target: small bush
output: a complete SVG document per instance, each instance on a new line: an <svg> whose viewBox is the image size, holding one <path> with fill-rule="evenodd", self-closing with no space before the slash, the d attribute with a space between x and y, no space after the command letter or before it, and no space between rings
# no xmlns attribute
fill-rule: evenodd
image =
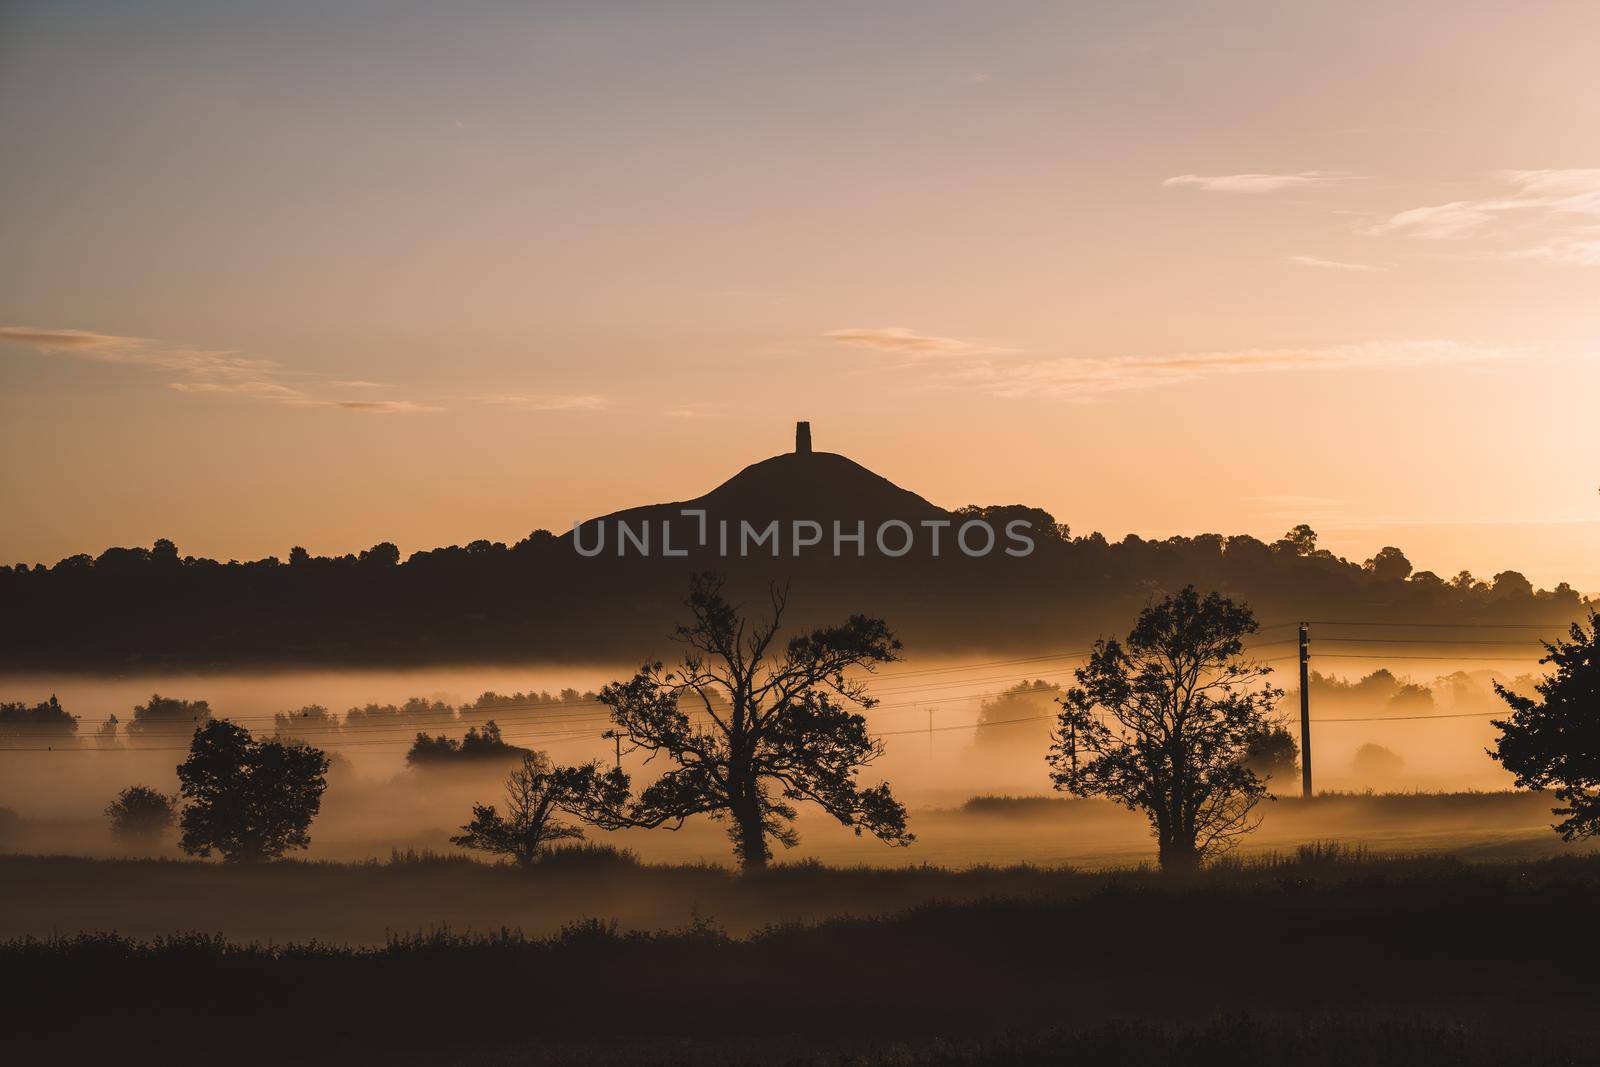
<svg viewBox="0 0 1600 1067"><path fill-rule="evenodd" d="M176 800L148 786L136 785L124 789L105 809L113 836L126 843L149 847L155 845L173 824L176 818Z"/></svg>

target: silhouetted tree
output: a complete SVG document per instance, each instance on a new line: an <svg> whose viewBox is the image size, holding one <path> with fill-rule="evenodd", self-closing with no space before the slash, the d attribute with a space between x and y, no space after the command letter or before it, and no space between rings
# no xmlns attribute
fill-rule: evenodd
<svg viewBox="0 0 1600 1067"><path fill-rule="evenodd" d="M1277 544L1290 553L1300 556L1309 556L1317 553L1317 533L1308 525L1303 523L1297 525L1285 534Z"/></svg>
<svg viewBox="0 0 1600 1067"><path fill-rule="evenodd" d="M1502 732L1490 754L1514 774L1519 787L1552 791L1564 806L1553 809L1553 814L1566 817L1555 827L1566 841L1600 834L1600 613L1590 611L1587 633L1579 622L1572 625L1568 638L1544 643L1546 653L1540 662L1551 664L1555 669L1537 682L1533 697L1496 683L1496 692L1511 709L1510 718L1492 722Z"/></svg>
<svg viewBox="0 0 1600 1067"><path fill-rule="evenodd" d="M1299 768L1299 748L1294 736L1283 724L1273 723L1248 740L1244 755L1245 765L1265 782L1277 781L1281 786L1291 781L1297 775Z"/></svg>
<svg viewBox="0 0 1600 1067"><path fill-rule="evenodd" d="M1052 514L1044 509L1018 504L1008 505L968 505L955 509L952 514L956 524L975 519L986 521L998 532L1006 530L1009 523L1016 521L1026 522L1032 536L1036 541L1062 543L1070 540L1070 527L1064 523L1058 523Z"/></svg>
<svg viewBox="0 0 1600 1067"><path fill-rule="evenodd" d="M619 768L605 773L595 763L568 771L574 813L604 828L679 826L696 813L730 821L735 853L745 870L764 868L770 856L769 837L789 848L797 842L792 801L812 800L841 823L899 846L910 842L905 811L885 783L865 788L856 781L859 770L882 755L882 742L870 738L865 718L847 705L874 706L862 680L846 678L846 672L896 660L900 645L883 621L855 614L842 625L816 629L777 644L788 592L772 587L770 619L752 622L724 598L721 579L702 573L693 579L687 603L693 622L677 629L676 639L687 647L680 664L668 673L659 662L645 665L630 681L606 685L598 699L610 708L614 725L606 736L622 738L627 751L667 756L672 766L634 798L629 776Z"/></svg>
<svg viewBox="0 0 1600 1067"><path fill-rule="evenodd" d="M1050 731L1049 723L1055 702L1062 692L1059 684L1041 679L1032 681L1024 680L981 702L973 745L981 749L1015 748L1022 744L1037 746Z"/></svg>
<svg viewBox="0 0 1600 1067"><path fill-rule="evenodd" d="M430 701L424 698L411 697L402 705L389 704L385 705L369 704L362 707L353 707L347 710L343 726L348 727L359 727L380 725L405 726L408 721L418 725L431 726L453 723L456 719L455 708L442 701Z"/></svg>
<svg viewBox="0 0 1600 1067"><path fill-rule="evenodd" d="M337 737L340 730L339 718L322 705L307 705L293 711L275 713L274 718L274 738L281 741L301 741L309 743L326 742Z"/></svg>
<svg viewBox="0 0 1600 1067"><path fill-rule="evenodd" d="M1433 694L1428 687L1414 683L1402 683L1388 702L1387 711L1396 714L1428 714L1434 706Z"/></svg>
<svg viewBox="0 0 1600 1067"><path fill-rule="evenodd" d="M472 822L462 827L463 833L450 839L454 845L512 857L519 866L527 867L553 842L583 838L583 829L559 821L569 779L552 773L548 758L541 752L524 752L520 765L509 773L506 779L506 814L502 817L495 806L474 805Z"/></svg>
<svg viewBox="0 0 1600 1067"><path fill-rule="evenodd" d="M1352 758L1352 772L1358 776L1370 780L1381 780L1391 778L1399 773L1404 765L1404 759L1392 750L1382 745L1370 742L1362 745L1357 749Z"/></svg>
<svg viewBox="0 0 1600 1067"><path fill-rule="evenodd" d="M156 844L176 819L175 800L151 787L136 785L124 789L105 810L112 834L127 843L147 847Z"/></svg>
<svg viewBox="0 0 1600 1067"><path fill-rule="evenodd" d="M76 739L79 719L64 710L53 693L47 700L31 706L23 702L0 703L0 742L29 741L50 746L71 745Z"/></svg>
<svg viewBox="0 0 1600 1067"><path fill-rule="evenodd" d="M1078 796L1105 796L1146 815L1156 836L1162 867L1185 870L1230 847L1234 839L1260 823L1251 813L1267 791L1260 777L1245 762L1250 742L1270 727L1268 716L1282 692L1264 683L1271 669L1242 657L1243 638L1259 629L1249 609L1213 592L1202 598L1191 586L1142 611L1126 642L1102 639L1095 644L1089 663L1075 672L1078 684L1062 698L1059 731L1048 758L1056 787Z"/></svg>
<svg viewBox="0 0 1600 1067"><path fill-rule="evenodd" d="M183 798L189 802L182 813L182 849L206 858L214 848L228 862L255 862L277 858L289 849L309 846L309 826L319 810L329 762L325 753L308 745L253 740L248 730L226 720L211 720L194 733L186 761L177 768Z"/></svg>
<svg viewBox="0 0 1600 1067"><path fill-rule="evenodd" d="M389 542L381 542L370 549L362 552L358 558L361 563L379 567L394 567L399 565L400 559L400 553L397 546Z"/></svg>
<svg viewBox="0 0 1600 1067"><path fill-rule="evenodd" d="M1496 598L1531 598L1534 594L1534 589L1531 582L1522 573L1512 570L1496 573L1492 579L1491 594Z"/></svg>
<svg viewBox="0 0 1600 1067"><path fill-rule="evenodd" d="M1413 566L1400 549L1391 546L1383 548L1363 565L1364 569L1379 581L1403 581L1412 574Z"/></svg>
<svg viewBox="0 0 1600 1067"><path fill-rule="evenodd" d="M127 734L132 741L174 741L185 740L197 729L212 720L212 712L206 700L190 701L153 694L148 703L134 707L132 720L127 724Z"/></svg>
<svg viewBox="0 0 1600 1067"><path fill-rule="evenodd" d="M95 743L98 748L112 749L120 746L119 733L120 722L114 712L95 730Z"/></svg>
<svg viewBox="0 0 1600 1067"><path fill-rule="evenodd" d="M513 760L527 755L529 750L504 742L499 725L493 720L489 720L481 727L471 727L460 741L441 735L432 737L424 732L419 732L406 757L407 764L417 767L454 765Z"/></svg>

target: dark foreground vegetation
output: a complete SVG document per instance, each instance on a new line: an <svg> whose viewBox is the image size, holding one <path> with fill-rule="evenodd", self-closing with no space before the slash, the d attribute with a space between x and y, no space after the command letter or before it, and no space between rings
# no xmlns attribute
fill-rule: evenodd
<svg viewBox="0 0 1600 1067"><path fill-rule="evenodd" d="M4 1029L18 1062L116 1056L119 1062L258 1060L519 1063L1314 1063L1596 1063L1599 928L1600 857L1472 866L1446 858L1377 859L1332 848L1310 848L1290 858L1221 865L1180 877L1145 870L1104 873L1011 869L874 871L782 866L744 877L708 868L650 868L596 849L521 871L413 858L378 867L282 864L252 869L10 858L10 883L68 861L96 868L107 896L119 892L118 868L192 867L228 880L259 879L281 900L291 879L323 872L359 877L367 900L405 891L443 872L459 893L500 881L502 891L544 893L554 881L591 890L559 933L541 938L503 929L401 933L376 946L244 943L202 932L141 941L103 933L0 944ZM669 932L631 932L605 917L606 892L673 892L673 882L692 882L698 915ZM722 909L795 915L819 898L836 914L817 923L773 920L740 938L724 931Z"/></svg>

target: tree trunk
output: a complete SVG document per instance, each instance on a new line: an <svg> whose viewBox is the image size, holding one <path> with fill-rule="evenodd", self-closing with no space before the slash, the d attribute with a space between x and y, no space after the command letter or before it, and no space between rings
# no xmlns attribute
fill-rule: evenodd
<svg viewBox="0 0 1600 1067"><path fill-rule="evenodd" d="M740 805L732 812L736 827L735 848L743 870L747 872L765 869L769 856L759 804L752 801Z"/></svg>
<svg viewBox="0 0 1600 1067"><path fill-rule="evenodd" d="M1183 840L1175 837L1163 838L1159 843L1158 860L1163 871L1179 873L1196 870L1201 860L1193 839Z"/></svg>

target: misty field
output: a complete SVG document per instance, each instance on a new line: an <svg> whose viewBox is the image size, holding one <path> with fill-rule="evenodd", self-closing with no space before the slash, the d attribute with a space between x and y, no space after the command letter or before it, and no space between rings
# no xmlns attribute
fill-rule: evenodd
<svg viewBox="0 0 1600 1067"><path fill-rule="evenodd" d="M198 1058L429 1063L1161 1063L1592 1063L1600 857L1469 864L1449 857L1378 857L1327 845L1176 877L1145 869L1098 872L1027 867L881 870L784 865L751 877L703 866L649 866L601 848L554 856L526 872L422 855L369 864L281 863L247 870L193 863L6 856L0 866L9 913L49 914L49 901L93 896L103 911L93 934L65 924L0 944L7 1032L23 1061L48 1052L86 1056L144 1048L153 1061ZM430 911L469 918L460 925L396 924L374 939L375 927ZM548 935L522 932L512 918L532 914L562 918ZM652 925L641 918L677 912L683 921ZM213 933L221 916L233 916L227 938ZM157 921L172 937L135 932Z"/></svg>

